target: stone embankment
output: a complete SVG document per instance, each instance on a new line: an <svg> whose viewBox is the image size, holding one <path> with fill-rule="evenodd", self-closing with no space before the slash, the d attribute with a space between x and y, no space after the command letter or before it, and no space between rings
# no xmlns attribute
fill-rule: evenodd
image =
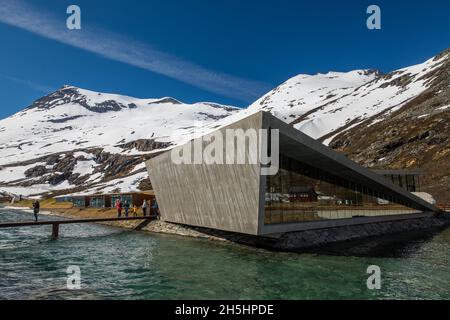
<svg viewBox="0 0 450 320"><path fill-rule="evenodd" d="M148 221L106 222L102 224L128 229L145 231L155 233L166 234L233 243L265 248L280 251L291 251L314 248L347 241L419 231L436 230L450 226L450 212L438 217L430 216L412 219L378 222L301 231L289 232L268 237L255 236L205 228L189 226L156 220ZM105 218L115 216L115 210L70 208L66 209L46 208L46 213L69 218Z"/></svg>
<svg viewBox="0 0 450 320"><path fill-rule="evenodd" d="M445 217L427 217L407 220L389 221L369 223L357 225L345 226L312 230L290 232L270 237L260 237L216 230L205 228L193 227L159 221L152 221L142 229L147 231L213 240L225 241L277 250L297 250L313 248L341 242L374 237L419 231L436 230L450 226L450 218L448 213Z"/></svg>
<svg viewBox="0 0 450 320"><path fill-rule="evenodd" d="M289 250L308 248L326 245L343 241L355 240L373 237L418 231L423 230L423 231L442 228L450 225L450 219L431 217L425 218L421 218L408 220L390 221L381 222L339 227L304 231L287 233L281 236L275 244L273 248Z"/></svg>

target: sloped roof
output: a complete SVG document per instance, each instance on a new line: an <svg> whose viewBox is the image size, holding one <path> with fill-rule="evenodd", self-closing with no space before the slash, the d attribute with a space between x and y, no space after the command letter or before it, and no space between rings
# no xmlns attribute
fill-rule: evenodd
<svg viewBox="0 0 450 320"><path fill-rule="evenodd" d="M266 128L279 129L279 139L280 153L291 158L319 169L341 178L366 187L383 194L388 197L392 197L398 200L407 203L407 206L413 208L423 211L438 211L437 207L429 203L391 182L383 176L372 171L348 159L345 155L334 150L326 146L319 141L312 138L267 112L264 112L262 128Z"/></svg>

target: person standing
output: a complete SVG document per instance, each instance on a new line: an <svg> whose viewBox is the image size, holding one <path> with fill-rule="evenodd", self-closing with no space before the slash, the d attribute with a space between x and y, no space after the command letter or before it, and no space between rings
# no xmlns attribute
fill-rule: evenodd
<svg viewBox="0 0 450 320"><path fill-rule="evenodd" d="M152 208L154 212L154 216L159 219L159 207L157 202L155 198L154 204L153 202L153 206Z"/></svg>
<svg viewBox="0 0 450 320"><path fill-rule="evenodd" d="M117 198L116 203L116 207L118 215L118 219L119 218L121 217L122 209L122 204L119 198L118 200Z"/></svg>
<svg viewBox="0 0 450 320"><path fill-rule="evenodd" d="M146 216L147 214L147 204L146 200L144 200L142 205L143 215Z"/></svg>
<svg viewBox="0 0 450 320"><path fill-rule="evenodd" d="M128 217L130 205L128 201L125 201L124 207L125 211L125 217Z"/></svg>
<svg viewBox="0 0 450 320"><path fill-rule="evenodd" d="M36 223L38 220L38 214L40 210L40 204L38 200L35 200L32 205L33 206L33 210L34 216Z"/></svg>

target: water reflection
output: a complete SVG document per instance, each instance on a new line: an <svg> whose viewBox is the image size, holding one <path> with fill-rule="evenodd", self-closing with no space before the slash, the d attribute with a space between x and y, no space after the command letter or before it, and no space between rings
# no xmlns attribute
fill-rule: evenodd
<svg viewBox="0 0 450 320"><path fill-rule="evenodd" d="M59 241L50 241L49 230L39 227L34 228L6 229L0 231L0 299L334 299L437 298L450 299L448 288L450 281L450 229L427 236L421 235L387 239L361 241L335 249L327 248L324 252L304 253L283 253L226 243L122 230L102 225L84 224L62 229ZM383 280L382 291L368 291L365 284L367 278L366 269L371 264L379 265L382 270ZM80 265L82 280L82 291L71 291L66 289L67 269L69 265ZM26 218L23 213L2 211L0 219L15 219Z"/></svg>

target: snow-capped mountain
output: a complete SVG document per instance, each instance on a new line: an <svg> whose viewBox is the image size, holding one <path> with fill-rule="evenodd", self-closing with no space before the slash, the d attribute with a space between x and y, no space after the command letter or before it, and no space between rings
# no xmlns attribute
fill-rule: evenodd
<svg viewBox="0 0 450 320"><path fill-rule="evenodd" d="M29 107L18 113L6 119L0 121L0 139L2 154L0 158L0 166L13 162L29 160L46 155L83 148L99 147L109 152L122 154L126 144L141 138L150 139L165 144L170 144L179 140L194 129L218 120L238 111L237 108L210 103L184 104L172 98L152 99L141 99L111 94L100 93L69 86L65 86L55 92L36 101ZM126 154L138 154L139 150L135 148L128 148Z"/></svg>
<svg viewBox="0 0 450 320"><path fill-rule="evenodd" d="M345 153L354 160L369 167L427 167L428 156L411 164L409 157L420 149L417 145L408 145L408 140L428 146L439 132L438 143L431 145L432 151L443 156L443 166L447 169L450 136L448 124L450 99L450 59L448 50L422 63L383 75L373 70L360 70L312 75L298 75L277 87L244 109L212 103L185 104L173 98L141 99L112 94L99 93L70 86L66 86L38 100L22 111L0 122L0 190L26 195L47 193L60 194L142 190L150 187L143 159L192 137L193 133L205 132L260 110L268 111L309 135ZM450 181L450 170L444 169L439 177L433 176L435 181ZM425 125L428 133L417 133L421 126L414 123L428 121ZM439 183L440 190L448 190L449 182L446 187Z"/></svg>
<svg viewBox="0 0 450 320"><path fill-rule="evenodd" d="M0 189L24 195L63 190L85 190L96 192L105 192L115 190L135 190L147 177L142 160L142 156L171 146L189 137L193 132L239 111L238 108L211 103L185 104L173 98L151 99L138 99L120 95L100 93L69 86L64 87L36 101L29 107L8 118L0 121Z"/></svg>
<svg viewBox="0 0 450 320"><path fill-rule="evenodd" d="M251 105L248 109L267 110L307 134L344 153L351 159L367 167L381 169L405 169L420 168L423 172L421 179L421 189L432 194L441 203L450 203L450 49L422 63L394 71L384 75L372 70L358 70L345 73L330 72L326 74L310 75L299 75L280 85Z"/></svg>
<svg viewBox="0 0 450 320"><path fill-rule="evenodd" d="M435 76L435 72L448 60L448 53L439 57L434 57L420 64L394 71L385 75L373 70L357 70L345 73L336 72L314 75L299 75L290 79L268 93L251 105L249 109L257 109L269 111L281 119L291 124L296 128L316 139L321 139L326 145L338 134L353 127L378 114L388 115L394 112L426 90L430 85Z"/></svg>
<svg viewBox="0 0 450 320"><path fill-rule="evenodd" d="M306 119L301 126L304 132L313 137L318 138L325 132L329 132L330 128L336 121L326 124L318 124L319 118L313 113L323 107L323 108L354 92L363 85L369 83L378 78L379 74L378 71L368 70L356 70L348 72L330 72L326 74L307 75L303 74L298 75L288 80L271 91L249 106L249 110L263 110L268 111L288 123L296 123L302 119ZM294 126L299 129L299 124Z"/></svg>
<svg viewBox="0 0 450 320"><path fill-rule="evenodd" d="M419 70L419 76L403 72L401 77L397 77L397 72L392 75L390 86L404 87L404 91L399 91L403 98L412 95L411 91L421 83L426 88L410 98L404 103L390 107L358 123L347 130L342 130L333 139L328 139L330 147L345 153L348 157L366 167L377 168L405 169L418 168L424 172L421 178L421 190L432 194L439 203L450 203L450 57L448 49L430 61L435 64L429 69L425 68L415 68L414 72ZM382 104L390 106L396 97L389 100L383 100ZM389 79L391 74L384 77Z"/></svg>

